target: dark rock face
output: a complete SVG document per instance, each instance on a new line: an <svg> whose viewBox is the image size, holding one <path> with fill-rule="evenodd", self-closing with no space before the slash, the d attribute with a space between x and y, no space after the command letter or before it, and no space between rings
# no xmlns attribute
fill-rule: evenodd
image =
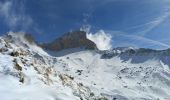
<svg viewBox="0 0 170 100"><path fill-rule="evenodd" d="M24 34L24 38L30 43L33 44L31 43L36 43L35 40L31 34Z"/></svg>
<svg viewBox="0 0 170 100"><path fill-rule="evenodd" d="M76 31L72 32L69 32L63 35L62 37L58 38L52 42L50 43L41 44L40 46L45 49L47 50L58 51L65 49L74 48L82 47L86 49L95 49L97 48L95 43L94 43L90 40L86 38L86 32L82 31Z"/></svg>

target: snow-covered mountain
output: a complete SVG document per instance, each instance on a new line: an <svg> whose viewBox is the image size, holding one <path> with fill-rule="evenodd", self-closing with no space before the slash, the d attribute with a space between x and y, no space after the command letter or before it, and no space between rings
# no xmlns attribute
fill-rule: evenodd
<svg viewBox="0 0 170 100"><path fill-rule="evenodd" d="M52 52L47 50L44 50L31 41L32 40L29 36L22 34L8 33L7 35L0 37L0 96L2 100L170 100L170 50L160 50L160 51L148 49L141 48L116 48L112 50L106 51L95 50L91 50L80 48L71 48L56 52Z"/></svg>

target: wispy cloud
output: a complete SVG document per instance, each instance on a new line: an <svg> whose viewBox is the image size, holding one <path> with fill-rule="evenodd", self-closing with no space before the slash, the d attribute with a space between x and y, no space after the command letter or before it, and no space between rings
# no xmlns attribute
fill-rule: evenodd
<svg viewBox="0 0 170 100"><path fill-rule="evenodd" d="M80 27L80 31L85 31L86 33L90 33L91 27L92 26L88 24L86 25L82 25L84 26Z"/></svg>
<svg viewBox="0 0 170 100"><path fill-rule="evenodd" d="M170 16L170 8L168 7L167 6L164 10L164 13L155 18L149 22L142 24L131 27L126 29L127 30L138 29L143 28L143 30L136 33L139 35L144 36L148 34L150 32L156 28L161 24L167 20Z"/></svg>
<svg viewBox="0 0 170 100"><path fill-rule="evenodd" d="M18 29L19 27L20 31L27 30L33 23L33 21L31 17L25 13L25 7L23 2L18 3L17 1L17 3L13 0L8 0L4 2L0 2L0 16L3 20L4 19L5 24L12 30Z"/></svg>
<svg viewBox="0 0 170 100"><path fill-rule="evenodd" d="M151 25L147 28L145 29L147 30L145 30L141 32L140 32L142 36L144 36L151 31L157 27L162 23L169 17L170 17L170 13L168 12L165 13L165 14L148 23L146 23Z"/></svg>
<svg viewBox="0 0 170 100"><path fill-rule="evenodd" d="M123 32L115 31L107 31L107 33L110 33L112 35L113 39L113 41L117 42L115 43L126 44L126 46L133 46L131 45L142 47L154 47L158 49L163 49L170 48L170 45L166 44L167 43L162 43L162 42L150 39L142 36L136 35L131 35ZM123 46L121 45L117 44L120 46ZM117 39L119 40L114 40ZM114 46L114 43L113 44Z"/></svg>
<svg viewBox="0 0 170 100"><path fill-rule="evenodd" d="M127 37L138 40L139 42L142 41L140 42L145 42L149 44L145 44L149 47L149 46L153 46L156 45L154 46L158 45L169 48L170 46L164 43L150 39L140 36L131 35L127 35Z"/></svg>

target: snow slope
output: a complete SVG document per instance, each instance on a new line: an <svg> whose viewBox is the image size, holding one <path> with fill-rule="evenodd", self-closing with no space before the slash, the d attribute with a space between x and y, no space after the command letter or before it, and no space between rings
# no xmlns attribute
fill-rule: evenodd
<svg viewBox="0 0 170 100"><path fill-rule="evenodd" d="M169 100L170 98L170 72L169 67L159 60L155 60L154 58L146 61L142 63L133 63L132 64L131 59L127 61L123 61L120 57L117 56L110 59L101 59L101 55L92 51L82 51L80 52L71 54L61 58L62 59L68 64L67 66L69 70L63 72L68 73L74 77L76 81L80 82L86 86L90 87L91 90L97 95L101 95L111 100L114 98L120 100L156 100L160 99L161 100ZM62 67L59 71L63 71Z"/></svg>
<svg viewBox="0 0 170 100"><path fill-rule="evenodd" d="M156 52L156 54L152 52L147 53L141 55L141 53L130 54L125 52L134 48L117 49L110 51L106 51L86 50L72 49L77 52L67 52L68 50L61 51L62 56L56 58L55 55L59 55L53 52L49 54L34 44L29 43L24 39L24 35L19 34L9 33L9 34L0 38L0 96L2 100L170 100L170 73L169 64L170 56L168 55L165 56L162 52Z"/></svg>

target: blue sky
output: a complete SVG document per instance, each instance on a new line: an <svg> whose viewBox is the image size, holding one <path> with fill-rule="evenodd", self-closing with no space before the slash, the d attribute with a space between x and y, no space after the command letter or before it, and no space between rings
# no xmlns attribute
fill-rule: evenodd
<svg viewBox="0 0 170 100"><path fill-rule="evenodd" d="M170 0L0 0L0 33L1 35L9 31L17 32L18 31L22 31L33 34L37 41L43 42L51 41L60 36L64 33L69 31L81 29L79 28L83 26L87 25L91 27L91 32L95 33L100 30L104 30L108 34L112 35L112 43L113 47L122 46L132 46L153 48L160 49L169 48L170 46Z"/></svg>

